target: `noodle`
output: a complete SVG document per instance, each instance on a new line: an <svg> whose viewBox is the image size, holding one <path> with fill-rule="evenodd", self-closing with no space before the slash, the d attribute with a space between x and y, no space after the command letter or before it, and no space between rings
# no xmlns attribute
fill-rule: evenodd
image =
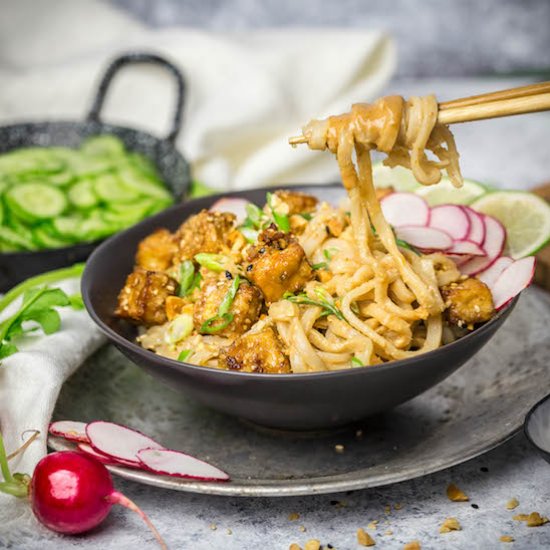
<svg viewBox="0 0 550 550"><path fill-rule="evenodd" d="M448 128L437 123L438 105L433 96L411 98L405 102L400 96L389 96L371 104L355 104L347 114L312 121L302 129L311 149L328 150L336 156L342 181L350 200L349 212L322 203L306 221L300 220L301 232L296 237L310 265L323 267L315 279L306 283L300 296L291 295L292 301L284 297L269 304L265 314L247 333L254 334L268 327L273 328L283 345L293 373L333 370L406 358L435 349L442 344L445 306L439 288L459 280L460 274L453 261L442 254L421 254L399 247L392 228L385 219L373 183L370 151L375 149L387 154L385 165L409 167L420 184L433 185L439 182L444 168L455 187L462 185L455 142ZM193 334L169 351L171 357L193 345L193 362L215 366L218 356L234 339ZM142 338L143 345L164 354L161 346L155 344L157 326L153 327ZM234 257L245 257L246 246L244 238L233 241L231 252ZM333 234L327 229L335 222L339 229ZM446 325L446 341L453 338ZM429 159L425 151L430 151L437 160ZM239 268L240 277L246 277L246 270Z"/></svg>

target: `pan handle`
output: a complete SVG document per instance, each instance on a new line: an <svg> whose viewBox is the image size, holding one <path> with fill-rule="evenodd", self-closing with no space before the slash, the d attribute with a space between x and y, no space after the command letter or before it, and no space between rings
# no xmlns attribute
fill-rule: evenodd
<svg viewBox="0 0 550 550"><path fill-rule="evenodd" d="M107 93L112 80L116 73L122 68L127 65L141 63L149 63L164 67L172 74L176 82L177 90L175 109L171 129L165 140L174 143L181 129L184 101L186 89L184 78L179 68L164 58L155 54L140 52L132 52L120 56L114 59L108 67L100 83L91 108L86 118L88 121L101 122L100 117L100 113Z"/></svg>

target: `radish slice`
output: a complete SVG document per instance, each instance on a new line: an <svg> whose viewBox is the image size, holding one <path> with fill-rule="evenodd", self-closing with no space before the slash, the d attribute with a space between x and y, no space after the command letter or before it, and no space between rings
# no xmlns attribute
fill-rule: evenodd
<svg viewBox="0 0 550 550"><path fill-rule="evenodd" d="M466 213L469 218L470 222L470 230L466 238L471 241L479 245L483 245L485 240L486 234L486 229L483 220L483 216L474 210L466 206L462 206L463 211Z"/></svg>
<svg viewBox="0 0 550 550"><path fill-rule="evenodd" d="M55 436L62 437L70 441L81 442L90 442L86 434L86 423L82 422L64 420L66 421L57 421L50 424L49 429L49 433Z"/></svg>
<svg viewBox="0 0 550 550"><path fill-rule="evenodd" d="M497 258L493 264L489 267L483 271L477 274L477 278L483 282L491 289L500 275L507 267L511 265L514 261L513 259L505 256L500 256L502 257Z"/></svg>
<svg viewBox="0 0 550 550"><path fill-rule="evenodd" d="M407 226L402 226L395 229L396 236L402 240L417 248L424 250L448 250L453 244L453 240L450 235L441 230L429 227Z"/></svg>
<svg viewBox="0 0 550 550"><path fill-rule="evenodd" d="M178 451L163 449L142 449L137 454L140 461L147 469L155 473L175 477L189 478L216 481L227 481L229 478L228 474L217 468L207 463Z"/></svg>
<svg viewBox="0 0 550 550"><path fill-rule="evenodd" d="M406 193L399 192L389 194L381 200L381 206L383 214L388 223L394 227L411 226L427 226L430 219L430 209L427 203L420 197L412 193Z"/></svg>
<svg viewBox="0 0 550 550"><path fill-rule="evenodd" d="M502 272L496 281L492 289L494 305L496 310L500 309L510 302L510 301L530 284L534 276L536 262L535 257L528 257L515 261Z"/></svg>
<svg viewBox="0 0 550 550"><path fill-rule="evenodd" d="M484 223L486 231L483 247L487 255L484 257L477 257L464 264L461 268L461 272L467 275L475 275L491 266L502 253L506 239L506 231L500 222L489 216L483 215L482 219Z"/></svg>
<svg viewBox="0 0 550 550"><path fill-rule="evenodd" d="M94 450L89 444L85 443L78 443L77 448L84 453L93 457L101 462L105 464L131 468L141 468L140 464L137 466L133 463L115 459L102 454Z"/></svg>
<svg viewBox="0 0 550 550"><path fill-rule="evenodd" d="M246 205L251 203L248 200L239 198L222 198L217 201L210 207L210 211L214 211L224 213L231 213L235 215L237 219L237 223L239 224L243 222L247 215L246 210Z"/></svg>
<svg viewBox="0 0 550 550"><path fill-rule="evenodd" d="M469 234L471 226L470 218L463 208L456 205L441 205L432 208L430 213L429 226L433 228L443 230L456 240L465 240Z"/></svg>
<svg viewBox="0 0 550 550"><path fill-rule="evenodd" d="M455 240L451 248L446 251L447 254L461 255L472 256L486 256L484 249L478 244L468 240Z"/></svg>
<svg viewBox="0 0 550 550"><path fill-rule="evenodd" d="M471 257L473 256L465 255L456 255L450 254L447 252L445 252L446 256L453 260L457 267L459 267L463 265L473 258Z"/></svg>
<svg viewBox="0 0 550 550"><path fill-rule="evenodd" d="M136 466L140 465L137 455L138 451L146 448L159 449L163 449L162 445L142 433L114 423L102 421L96 421L88 424L86 428L86 433L94 450L115 460L125 462Z"/></svg>

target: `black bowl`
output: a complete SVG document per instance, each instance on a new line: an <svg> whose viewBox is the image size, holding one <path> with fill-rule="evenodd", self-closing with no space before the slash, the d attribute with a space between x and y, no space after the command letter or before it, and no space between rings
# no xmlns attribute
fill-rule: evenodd
<svg viewBox="0 0 550 550"><path fill-rule="evenodd" d="M329 372L296 374L261 374L230 371L193 365L162 357L139 346L135 341L137 331L135 327L113 316L118 294L133 267L135 251L139 241L159 226L174 230L189 216L212 204L222 196L221 195L199 199L175 206L111 238L100 246L89 259L82 280L82 293L87 310L100 328L123 353L149 373L211 408L266 426L285 429L298 430L337 427L394 407L418 395L444 379L461 366L486 344L504 322L516 303L516 299L489 322L457 341L423 355L378 366ZM344 192L341 186L302 186L295 188L315 195L335 204ZM258 204L264 204L267 188L228 194L223 197L244 197Z"/></svg>
<svg viewBox="0 0 550 550"><path fill-rule="evenodd" d="M526 417L524 425L524 432L527 438L545 460L550 463L550 395L548 395L532 407Z"/></svg>
<svg viewBox="0 0 550 550"><path fill-rule="evenodd" d="M185 88L183 77L178 68L165 59L151 53L132 53L117 57L109 65L100 83L91 109L84 121L66 121L26 122L0 127L0 153L26 147L38 146L42 147L61 146L76 148L88 137L105 134L117 136L128 150L142 154L152 161L176 202L181 200L187 193L190 182L190 172L189 165L175 147L175 140L181 128ZM166 138L158 138L139 130L105 123L100 120L101 109L112 79L121 68L132 63L151 63L163 67L173 75L176 84L177 94L171 129ZM39 273L63 267L85 260L100 242L96 241L91 243L82 243L61 248L32 251L0 253L0 292L4 292L19 282Z"/></svg>

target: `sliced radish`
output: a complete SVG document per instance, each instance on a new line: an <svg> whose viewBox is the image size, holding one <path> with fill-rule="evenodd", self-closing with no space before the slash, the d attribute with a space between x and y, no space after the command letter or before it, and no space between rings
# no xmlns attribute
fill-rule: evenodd
<svg viewBox="0 0 550 550"><path fill-rule="evenodd" d="M86 434L86 423L82 422L65 420L66 421L57 421L50 424L49 429L49 433L55 436L62 437L68 440L78 442L90 442Z"/></svg>
<svg viewBox="0 0 550 550"><path fill-rule="evenodd" d="M237 219L238 224L244 221L247 215L246 210L246 205L251 203L248 200L239 198L222 198L217 201L210 207L210 211L214 211L224 213L231 213L235 215Z"/></svg>
<svg viewBox="0 0 550 550"><path fill-rule="evenodd" d="M436 229L441 229L457 240L461 240L466 239L469 234L471 226L470 218L463 208L456 205L442 205L431 208L429 226Z"/></svg>
<svg viewBox="0 0 550 550"><path fill-rule="evenodd" d="M515 261L506 268L498 277L492 289L493 298L495 309L499 310L507 304L517 295L529 285L533 279L535 272L535 268L536 262L535 257L528 257Z"/></svg>
<svg viewBox="0 0 550 550"><path fill-rule="evenodd" d="M453 240L450 235L441 230L429 227L407 226L404 226L395 228L395 233L398 238L417 248L432 251L439 250L441 251L449 249L453 244Z"/></svg>
<svg viewBox="0 0 550 550"><path fill-rule="evenodd" d="M228 474L217 468L207 463L178 451L163 449L142 449L137 454L140 461L147 469L155 473L175 477L188 478L217 481L227 481L229 478Z"/></svg>
<svg viewBox="0 0 550 550"><path fill-rule="evenodd" d="M114 465L126 467L136 468L136 464L115 459L102 454L94 450L89 444L85 443L78 443L77 448L84 453L95 458L104 464Z"/></svg>
<svg viewBox="0 0 550 550"><path fill-rule="evenodd" d="M483 282L491 289L498 278L503 271L515 261L513 259L505 256L500 256L502 257L497 258L493 264L489 267L481 272L477 274L477 278Z"/></svg>
<svg viewBox="0 0 550 550"><path fill-rule="evenodd" d="M114 423L102 421L96 421L88 424L86 428L86 433L93 448L96 451L118 461L126 462L136 466L140 464L137 455L138 451L146 448L159 449L163 449L163 446L147 436L137 431Z"/></svg>
<svg viewBox="0 0 550 550"><path fill-rule="evenodd" d="M468 234L466 238L471 241L479 245L483 245L485 240L486 234L486 229L483 220L483 215L470 208L466 206L462 206L463 211L468 215L470 222L470 229Z"/></svg>
<svg viewBox="0 0 550 550"><path fill-rule="evenodd" d="M448 254L471 256L486 256L485 250L478 244L468 240L455 240L450 248L445 252Z"/></svg>
<svg viewBox="0 0 550 550"><path fill-rule="evenodd" d="M397 192L388 195L382 199L380 204L384 215L389 224L395 227L410 226L428 226L430 218L430 209L427 203L420 197L412 193L407 193Z"/></svg>
<svg viewBox="0 0 550 550"><path fill-rule="evenodd" d="M461 272L467 275L475 275L491 266L502 253L506 239L506 232L502 224L495 219L489 216L483 215L482 219L484 223L486 232L483 247L487 255L484 257L478 257L474 258L465 264L461 266Z"/></svg>

